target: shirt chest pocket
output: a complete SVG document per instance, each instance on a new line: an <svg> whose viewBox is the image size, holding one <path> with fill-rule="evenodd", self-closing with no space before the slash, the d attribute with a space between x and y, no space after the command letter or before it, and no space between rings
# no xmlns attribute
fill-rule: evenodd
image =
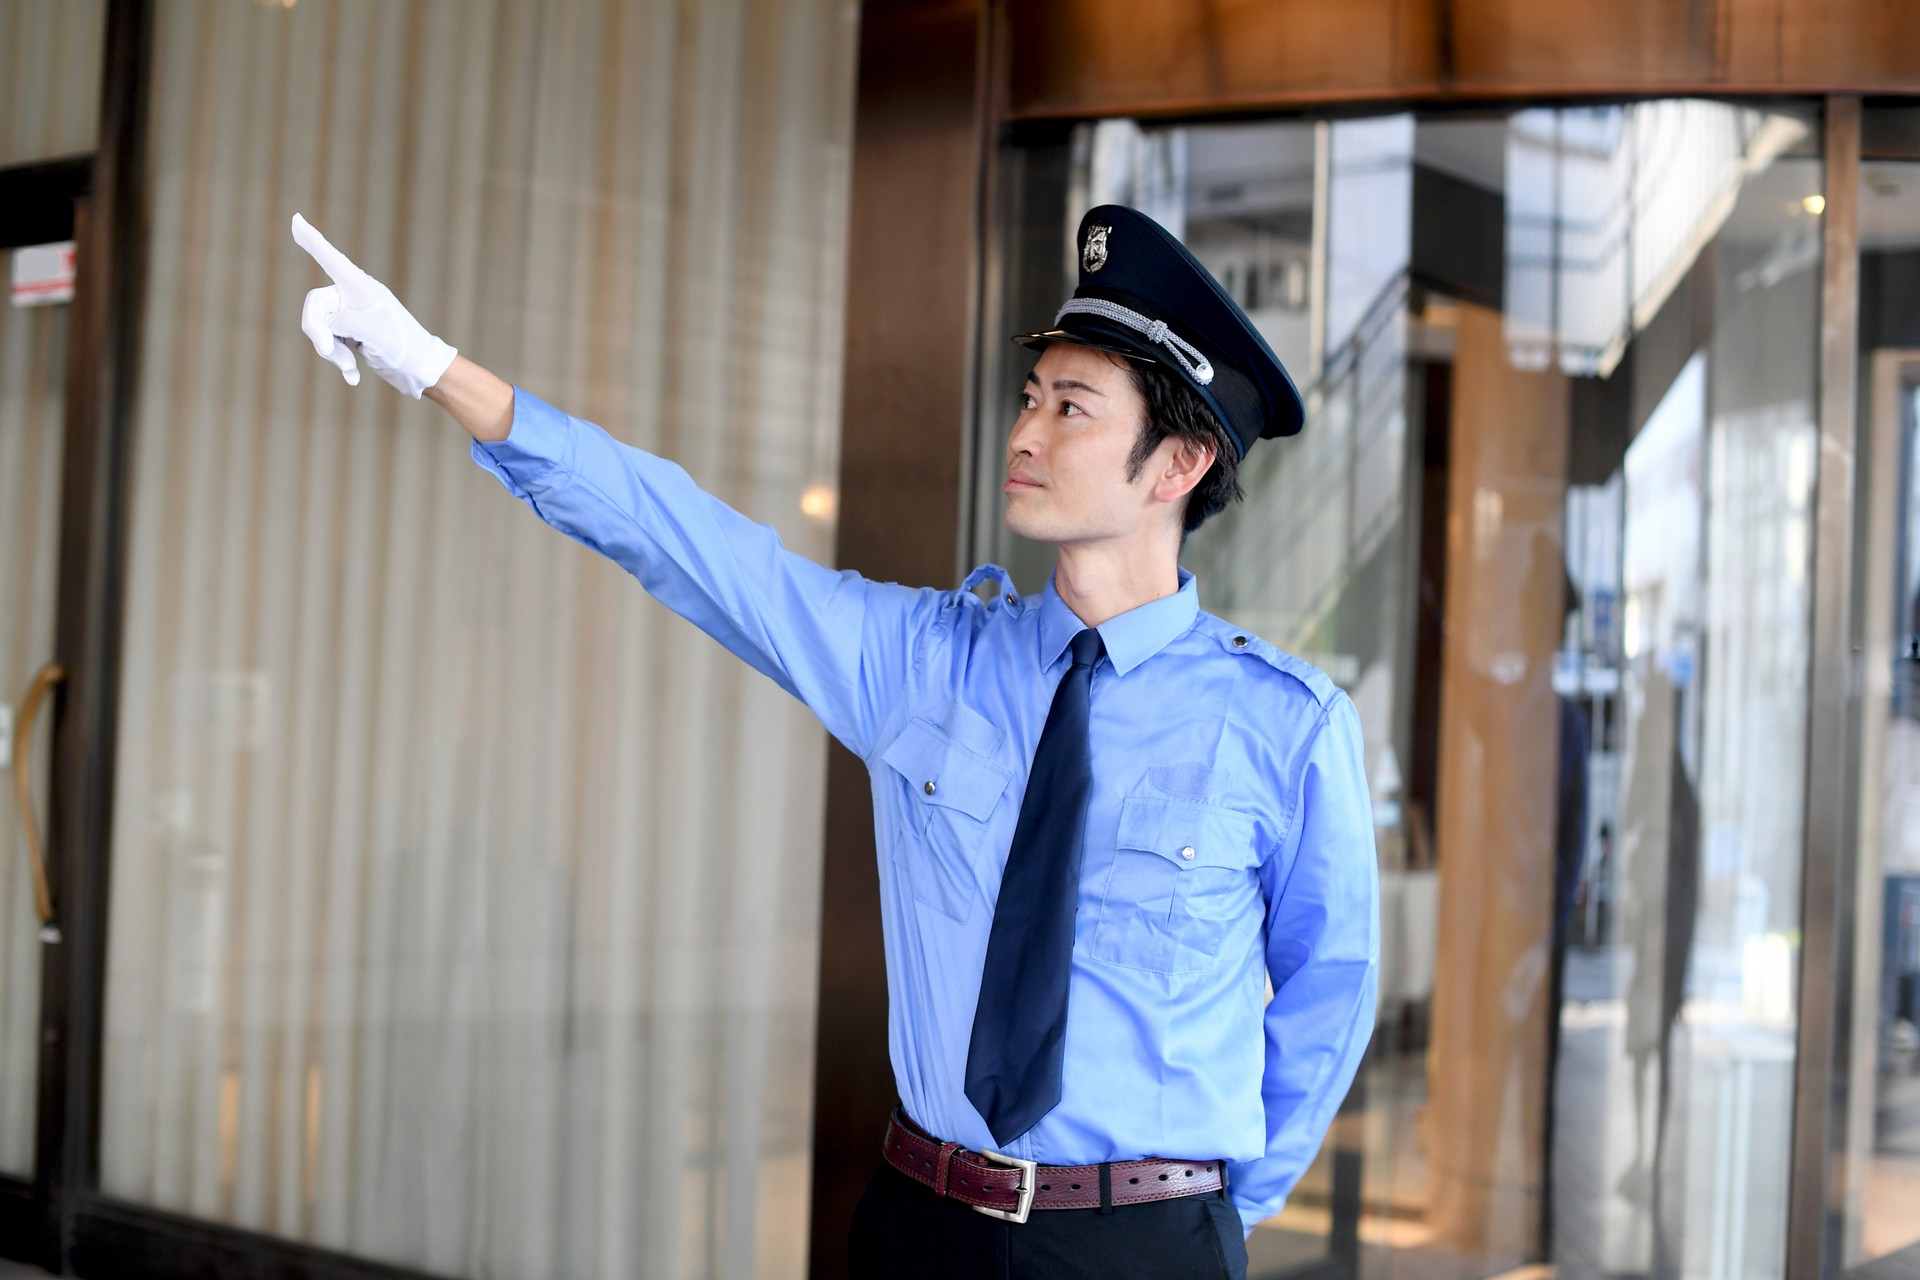
<svg viewBox="0 0 1920 1280"><path fill-rule="evenodd" d="M992 816L1013 775L926 719L914 718L881 756L907 788L913 838L896 842L892 854L896 869L915 900L962 924L966 922L978 897L975 869L987 852Z"/></svg>
<svg viewBox="0 0 1920 1280"><path fill-rule="evenodd" d="M1168 974L1203 973L1215 968L1227 937L1239 930L1257 929L1263 907L1258 878L1253 816L1207 803L1131 796L1122 803L1115 851L1091 941L1093 957L1111 963Z"/></svg>

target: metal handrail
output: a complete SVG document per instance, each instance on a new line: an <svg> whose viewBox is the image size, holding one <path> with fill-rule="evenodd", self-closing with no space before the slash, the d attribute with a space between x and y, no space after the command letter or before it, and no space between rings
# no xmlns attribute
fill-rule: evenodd
<svg viewBox="0 0 1920 1280"><path fill-rule="evenodd" d="M41 705L54 688L65 680L67 672L60 664L49 663L37 672L26 693L17 725L13 752L15 793L33 879L37 914L41 922L40 939L45 944L59 944L62 935L54 917L54 909L40 833L32 810L29 759L28 755Z"/></svg>

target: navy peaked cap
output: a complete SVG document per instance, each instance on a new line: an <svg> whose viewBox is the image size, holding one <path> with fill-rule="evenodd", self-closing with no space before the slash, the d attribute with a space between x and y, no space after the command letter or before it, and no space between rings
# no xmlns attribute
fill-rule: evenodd
<svg viewBox="0 0 1920 1280"><path fill-rule="evenodd" d="M1298 434L1305 418L1301 395L1277 356L1241 309L1180 241L1143 213L1121 205L1102 205L1089 210L1077 233L1079 285L1057 315L1053 330L1016 335L1014 341L1036 349L1063 340L1162 365L1186 382L1213 411L1242 458L1257 439Z"/></svg>

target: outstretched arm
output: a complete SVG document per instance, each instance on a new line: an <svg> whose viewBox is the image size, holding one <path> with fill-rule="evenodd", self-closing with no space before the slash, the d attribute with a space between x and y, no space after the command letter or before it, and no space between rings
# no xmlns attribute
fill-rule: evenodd
<svg viewBox="0 0 1920 1280"><path fill-rule="evenodd" d="M517 390L425 330L385 286L357 267L296 214L293 234L334 282L307 295L301 326L319 353L357 385L360 359L398 390L439 403L473 437L472 456L545 522L627 568L651 594L803 701L833 734L865 759L874 750L874 735L904 682L919 642L944 604L940 592L911 590L828 569L784 548L773 528L752 521L696 486L684 470Z"/></svg>

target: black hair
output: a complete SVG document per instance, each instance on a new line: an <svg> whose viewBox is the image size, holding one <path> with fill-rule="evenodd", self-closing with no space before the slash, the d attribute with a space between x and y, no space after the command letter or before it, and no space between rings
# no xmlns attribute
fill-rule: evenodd
<svg viewBox="0 0 1920 1280"><path fill-rule="evenodd" d="M1239 454L1211 409L1190 386L1158 364L1126 360L1134 387L1145 404L1145 417L1129 462L1128 481L1137 481L1152 455L1168 437L1196 445L1212 445L1216 460L1188 496L1183 515L1183 537L1197 529L1206 520L1245 496L1238 479Z"/></svg>

